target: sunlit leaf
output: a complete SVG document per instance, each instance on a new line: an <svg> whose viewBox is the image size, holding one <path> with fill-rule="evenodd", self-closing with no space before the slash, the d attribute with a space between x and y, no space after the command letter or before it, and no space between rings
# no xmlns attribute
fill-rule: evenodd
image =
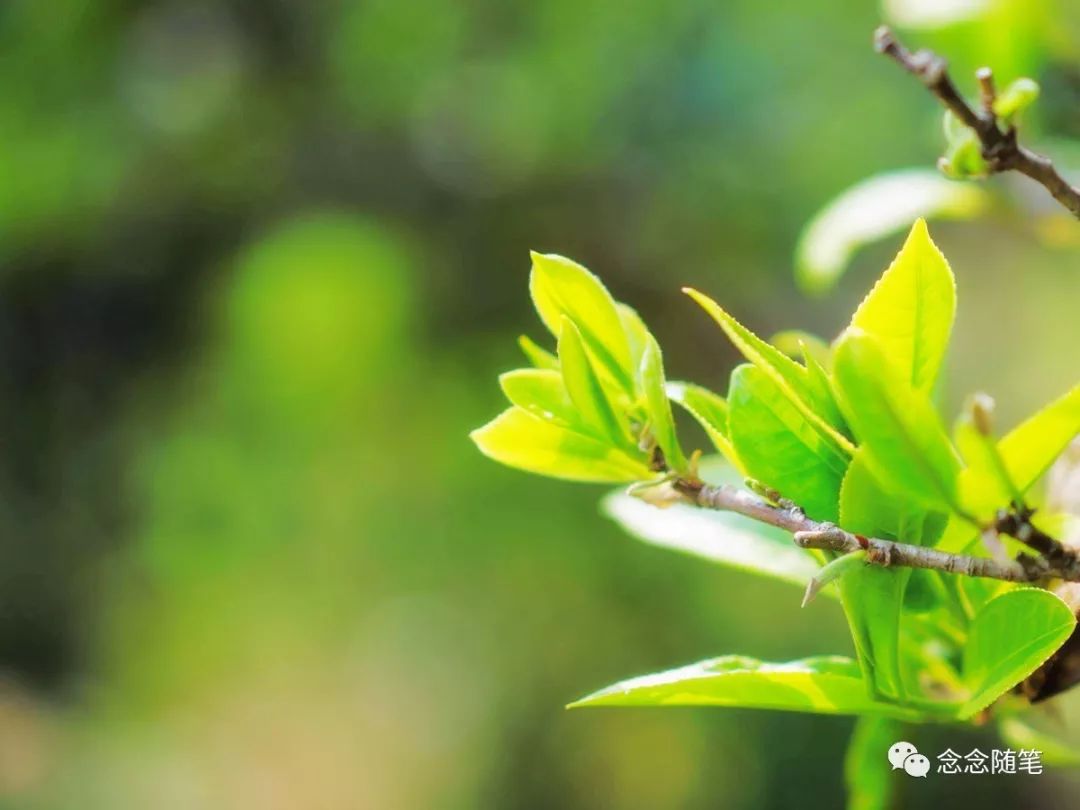
<svg viewBox="0 0 1080 810"><path fill-rule="evenodd" d="M919 712L896 705L874 702L868 695L863 685L858 665L851 659L835 656L822 656L779 664L768 663L742 656L727 656L707 660L668 671L622 681L573 703L571 707L600 706L719 706L784 710L826 714L877 714L912 719L920 718Z"/></svg>
<svg viewBox="0 0 1080 810"><path fill-rule="evenodd" d="M802 357L805 361L808 356L814 358L820 365L828 367L830 360L830 348L828 343L821 338L806 331L793 329L781 331L775 334L769 339L769 343L791 358L797 358Z"/></svg>
<svg viewBox="0 0 1080 810"><path fill-rule="evenodd" d="M877 175L847 190L831 202L805 227L796 249L797 278L803 288L811 292L823 292L831 287L846 269L854 253L864 245L883 239L906 228L918 217L949 219L970 219L982 213L989 204L989 194L979 186L951 181L931 170L911 169Z"/></svg>
<svg viewBox="0 0 1080 810"><path fill-rule="evenodd" d="M558 370L558 361L555 355L540 346L523 334L518 339L519 346L531 364L536 368L541 369Z"/></svg>
<svg viewBox="0 0 1080 810"><path fill-rule="evenodd" d="M484 454L496 461L523 470L562 479L603 483L633 482L650 479L655 475L648 467L643 456L636 458L604 441L560 426L535 416L520 408L514 407L505 411L486 425L472 432L470 436Z"/></svg>
<svg viewBox="0 0 1080 810"><path fill-rule="evenodd" d="M579 425L580 421L564 385L562 377L558 371L543 369L519 369L502 374L499 378L500 386L510 402L533 415L562 426L573 427Z"/></svg>
<svg viewBox="0 0 1080 810"><path fill-rule="evenodd" d="M773 379L756 366L743 364L732 373L728 404L729 436L738 457L747 474L797 503L814 519L835 521L838 517L837 506L841 482L847 466L847 459L809 423Z"/></svg>
<svg viewBox="0 0 1080 810"><path fill-rule="evenodd" d="M746 358L771 379L790 402L836 451L846 454L854 453L854 446L840 431L839 412L830 392L808 384L808 370L757 336L741 324L709 297L691 288L684 288L685 292L697 302L718 324L732 342Z"/></svg>
<svg viewBox="0 0 1080 810"><path fill-rule="evenodd" d="M558 357L562 376L565 387L582 423L594 431L598 436L607 437L613 444L631 447L635 446L623 416L614 404L594 368L584 345L583 339L574 322L564 316L558 344Z"/></svg>
<svg viewBox="0 0 1080 810"><path fill-rule="evenodd" d="M932 388L948 344L956 307L955 280L947 261L930 238L925 221L920 219L914 225L900 252L855 312L850 325L874 337L894 366L911 387L927 391Z"/></svg>
<svg viewBox="0 0 1080 810"><path fill-rule="evenodd" d="M615 303L608 291L596 276L577 263L560 256L533 252L532 257L533 264L530 279L530 291L535 307L543 322L557 339L560 335L563 316L567 317L575 323L588 347L608 376L628 394L633 393L633 376L636 369L632 361L630 345Z"/></svg>
<svg viewBox="0 0 1080 810"><path fill-rule="evenodd" d="M901 378L875 339L859 330L849 329L836 346L834 361L834 378L841 406L855 434L866 449L866 463L875 477L906 496L941 511L956 510L955 483L960 466L933 405L925 391L911 389L906 380Z"/></svg>
<svg viewBox="0 0 1080 810"><path fill-rule="evenodd" d="M641 363L640 385L644 394L650 429L661 449L670 468L677 472L686 472L687 462L677 439L671 407L666 391L662 358L659 346L651 334L647 334L645 347Z"/></svg>
<svg viewBox="0 0 1080 810"><path fill-rule="evenodd" d="M680 405L697 420L718 451L734 465L742 468L728 437L728 407L725 399L703 387L690 383L674 381L667 383L666 389L669 399Z"/></svg>
<svg viewBox="0 0 1080 810"><path fill-rule="evenodd" d="M1029 675L1058 649L1074 630L1076 621L1071 609L1058 597L1051 592L1034 588L1021 588L1004 593L987 603L975 617L965 649L962 674L971 695L959 712L960 718L967 718L984 708Z"/></svg>

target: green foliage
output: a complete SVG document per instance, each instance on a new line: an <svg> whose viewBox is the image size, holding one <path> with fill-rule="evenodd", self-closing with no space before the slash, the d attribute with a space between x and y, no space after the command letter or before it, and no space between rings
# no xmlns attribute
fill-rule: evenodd
<svg viewBox="0 0 1080 810"><path fill-rule="evenodd" d="M844 775L848 793L848 810L886 810L890 806L892 770L889 762L883 754L898 740L902 739L901 725L889 717L868 715L859 718L847 750L844 762Z"/></svg>
<svg viewBox="0 0 1080 810"><path fill-rule="evenodd" d="M1072 633L1076 625L1076 619L1071 610L1059 597L1045 590L1023 588L1004 593L987 603L974 619L964 651L962 677L970 695L959 711L961 719L969 717L987 706L1043 663Z"/></svg>
<svg viewBox="0 0 1080 810"><path fill-rule="evenodd" d="M778 664L767 663L743 656L726 656L703 661L676 669L623 681L572 703L570 707L623 706L734 706L828 714L869 714L911 719L917 714L894 704L876 702L869 697L862 685L859 668L855 661L839 656L821 656Z"/></svg>
<svg viewBox="0 0 1080 810"><path fill-rule="evenodd" d="M833 522L858 535L977 554L988 553L978 538L996 511L1020 501L1080 429L1080 387L1076 387L997 441L991 435L989 398L978 397L958 421L951 440L931 398L946 355L957 303L952 271L919 219L899 252L832 346L798 333L781 334L779 347L761 339L708 296L686 289L748 361L733 370L726 398L691 383L665 383L660 347L635 312L614 300L594 275L564 258L534 255L531 291L542 320L558 338L557 358L525 341L522 346L537 367L509 372L500 379L513 408L472 435L485 453L512 466L559 477L638 483L629 494L613 494L604 502L607 513L633 534L648 542L806 588L807 599L819 590L841 599L857 659L826 657L773 665L733 655L618 683L572 705L692 705L743 706L924 721L969 720L1037 669L1071 634L1076 622L1066 603L1045 589L961 580L935 571L877 565L864 551L839 557L795 548L786 533L733 513L702 510L678 501L686 487L704 480L729 484L743 474L768 498L792 501L815 520ZM688 411L726 460L698 465L698 453L688 459L679 443L670 401ZM873 797L889 776L872 767L861 782L848 767L854 805L874 808ZM848 762L860 762L891 727L869 721L860 726Z"/></svg>

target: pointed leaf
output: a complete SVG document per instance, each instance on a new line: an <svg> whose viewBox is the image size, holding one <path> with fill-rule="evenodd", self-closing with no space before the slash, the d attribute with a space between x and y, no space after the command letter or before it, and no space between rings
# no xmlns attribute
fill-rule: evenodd
<svg viewBox="0 0 1080 810"><path fill-rule="evenodd" d="M692 416L701 426L718 451L746 477L728 437L728 406L724 398L705 388L691 383L673 381L666 384L666 391L670 400L678 404Z"/></svg>
<svg viewBox="0 0 1080 810"><path fill-rule="evenodd" d="M956 308L955 280L947 261L930 238L925 221L919 218L913 227L901 251L856 311L851 325L875 337L902 377L912 387L926 391L932 388L947 347Z"/></svg>
<svg viewBox="0 0 1080 810"><path fill-rule="evenodd" d="M855 446L838 430L838 425L830 424L827 420L837 412L830 392L824 397L819 389L809 384L807 370L780 351L764 341L738 322L709 297L691 288L683 288L685 292L699 304L717 323L742 354L772 380L804 418L839 453L852 454Z"/></svg>
<svg viewBox="0 0 1080 810"><path fill-rule="evenodd" d="M541 369L558 370L558 361L555 355L540 346L525 335L521 335L518 339L519 346L531 364L536 368Z"/></svg>
<svg viewBox="0 0 1080 810"><path fill-rule="evenodd" d="M597 277L579 264L563 257L552 254L545 255L533 252L532 256L533 264L530 279L530 290L535 307L543 322L557 339L560 335L563 316L568 317L577 325L590 352L594 355L606 374L628 394L633 393L633 376L636 369L632 361L629 342L614 301L607 290Z"/></svg>
<svg viewBox="0 0 1080 810"><path fill-rule="evenodd" d="M742 364L733 371L729 394L729 435L738 457L747 474L800 505L810 516L818 520L837 521L840 485L847 466L847 459L809 423L773 379L756 366Z"/></svg>
<svg viewBox="0 0 1080 810"><path fill-rule="evenodd" d="M564 316L562 328L558 342L558 358L564 385L582 423L599 437L605 437L617 445L633 448L634 444L624 420L616 410L585 349L581 335L573 321Z"/></svg>
<svg viewBox="0 0 1080 810"><path fill-rule="evenodd" d="M636 458L594 437L582 434L537 417L515 406L505 411L486 425L472 432L471 438L485 455L508 466L552 477L580 481L604 483L634 482L653 478L656 474L649 470L643 456Z"/></svg>
<svg viewBox="0 0 1080 810"><path fill-rule="evenodd" d="M859 550L844 554L832 560L822 567L807 585L802 603L802 607L806 606L815 596L829 584L840 579L854 570L866 566L867 551Z"/></svg>
<svg viewBox="0 0 1080 810"><path fill-rule="evenodd" d="M866 461L874 476L908 498L940 510L957 509L955 489L959 463L941 425L936 411L925 392L912 389L900 375L875 339L860 330L848 329L837 344L834 360L834 379L841 408L859 441L867 448Z"/></svg>
<svg viewBox="0 0 1080 810"><path fill-rule="evenodd" d="M869 698L863 685L857 664L852 660L838 656L822 656L779 664L767 663L741 656L727 656L707 660L676 669L623 681L573 703L571 707L598 706L719 706L770 709L828 714L877 714L913 719L921 716L917 711L896 705L877 703Z"/></svg>
<svg viewBox="0 0 1080 810"><path fill-rule="evenodd" d="M1059 648L1075 629L1076 620L1070 608L1058 597L1051 592L1034 588L1021 588L1006 592L987 603L975 617L964 652L963 679L970 692L970 697L959 712L959 718L965 719L980 711L1033 672Z"/></svg>
<svg viewBox="0 0 1080 810"><path fill-rule="evenodd" d="M666 393L663 366L660 348L651 334L646 333L646 343L641 363L640 386L644 394L650 429L655 439L663 452L669 468L681 473L687 470L687 462L677 439L671 407Z"/></svg>

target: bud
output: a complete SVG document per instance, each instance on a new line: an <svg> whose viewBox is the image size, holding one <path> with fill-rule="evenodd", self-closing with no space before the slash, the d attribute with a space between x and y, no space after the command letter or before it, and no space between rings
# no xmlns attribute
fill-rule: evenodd
<svg viewBox="0 0 1080 810"><path fill-rule="evenodd" d="M1019 78L1007 86L998 96L993 105L993 111L996 116L1006 123L1011 123L1014 118L1036 100L1040 93L1040 86L1033 80L1029 78Z"/></svg>

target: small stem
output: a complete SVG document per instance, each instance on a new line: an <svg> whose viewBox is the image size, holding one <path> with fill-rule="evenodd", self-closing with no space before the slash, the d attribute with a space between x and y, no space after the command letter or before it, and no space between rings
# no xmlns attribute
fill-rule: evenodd
<svg viewBox="0 0 1080 810"><path fill-rule="evenodd" d="M733 512L792 533L796 544L803 548L823 549L843 553L866 551L866 563L885 567L898 566L927 569L968 576L1015 582L1032 583L1052 578L1080 582L1080 559L1063 549L1063 555L1053 554L1044 559L1023 555L1017 560L1002 560L949 553L936 549L853 534L831 523L812 520L797 506L772 504L747 491L727 485L715 486L679 479L672 485L686 500L702 508ZM1045 538L1060 547L1058 543L1035 529L1040 543ZM1031 526L1030 521L1022 520L1022 525Z"/></svg>
<svg viewBox="0 0 1080 810"><path fill-rule="evenodd" d="M890 57L905 70L915 76L964 124L973 130L980 140L982 154L991 173L1017 171L1042 185L1056 200L1076 217L1080 219L1080 190L1066 181L1056 169L1050 159L1031 151L1018 143L1016 129L1010 126L1001 128L992 108L995 94L992 75L986 67L978 72L983 108L978 112L974 111L958 91L949 74L947 60L927 49L911 53L898 41L887 26L881 26L874 33L875 50Z"/></svg>

